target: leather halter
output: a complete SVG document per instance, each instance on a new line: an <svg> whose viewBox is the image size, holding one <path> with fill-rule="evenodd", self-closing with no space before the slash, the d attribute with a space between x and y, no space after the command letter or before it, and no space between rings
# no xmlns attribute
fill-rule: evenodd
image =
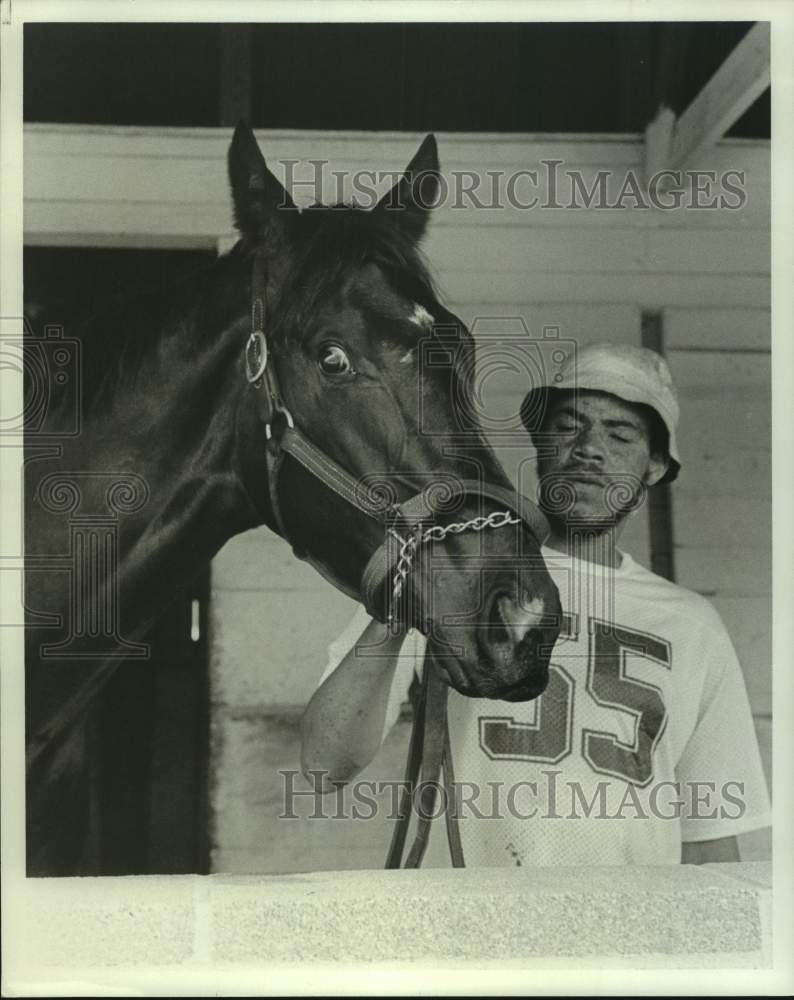
<svg viewBox="0 0 794 1000"><path fill-rule="evenodd" d="M360 479L353 476L306 437L298 427L284 402L272 357L272 348L267 331L266 266L264 254L260 252L254 255L252 278L252 327L245 350L247 380L258 393L260 412L265 428L270 504L278 532L291 545L297 558L307 561L340 590L361 601L370 615L382 622L390 619L391 600L383 595L399 561L399 549L394 540L405 542L405 532L414 533L420 543L428 525L434 525L439 513L427 491L420 492L399 503L380 503L368 494ZM358 591L351 589L334 570L291 542L283 519L279 494L279 477L286 455L298 462L315 478L354 508L383 525L386 539L373 554L364 570ZM494 501L516 515L542 545L550 531L546 518L536 505L516 491L470 479L457 479L445 491L443 502L447 510L452 500L473 496ZM424 621L417 626L424 630Z"/></svg>
<svg viewBox="0 0 794 1000"><path fill-rule="evenodd" d="M427 491L417 493L401 503L376 503L362 487L362 483L310 441L297 426L282 397L267 334L266 288L267 274L263 254L255 255L252 279L252 329L246 347L246 374L249 383L259 392L259 402L265 429L270 505L279 534L290 543L282 515L278 485L282 463L288 455L352 507L383 524L386 541L376 549L364 569L358 593L352 591L331 568L292 545L295 556L311 563L324 577L352 597L361 600L370 616L394 624L394 605L408 576L415 551L425 541L446 538L446 534L521 522L542 545L551 530L541 510L518 492L468 479L457 480L445 491L444 504L470 496L496 501L507 511L457 524L436 524L437 513ZM435 805L439 775L443 772L446 826L453 867L465 866L457 820L450 805L454 784L447 717L448 688L440 676L432 654L425 656L421 692L414 702L414 717L405 780L386 868L400 868L415 795L420 790L419 809L415 841L405 861L405 867L420 867L426 847ZM390 578L394 581L391 596L386 589ZM426 622L416 623L425 632Z"/></svg>

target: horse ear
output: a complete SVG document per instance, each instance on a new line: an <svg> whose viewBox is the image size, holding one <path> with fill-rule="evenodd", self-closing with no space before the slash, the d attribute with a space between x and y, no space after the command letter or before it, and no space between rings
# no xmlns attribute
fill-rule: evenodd
<svg viewBox="0 0 794 1000"><path fill-rule="evenodd" d="M251 128L241 120L237 125L228 153L228 168L233 200L235 224L242 235L261 236L274 218L275 211L280 208L295 209L294 204L288 192L268 168Z"/></svg>
<svg viewBox="0 0 794 1000"><path fill-rule="evenodd" d="M417 243L423 235L428 221L428 213L434 206L438 197L440 186L440 170L436 140L434 134L428 134L422 143L400 179L376 206L375 211L386 213L393 222L407 233Z"/></svg>

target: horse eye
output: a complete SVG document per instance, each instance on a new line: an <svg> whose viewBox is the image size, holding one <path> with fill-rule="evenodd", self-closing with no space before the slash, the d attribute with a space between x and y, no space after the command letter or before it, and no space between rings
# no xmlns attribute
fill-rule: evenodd
<svg viewBox="0 0 794 1000"><path fill-rule="evenodd" d="M355 374L353 367L344 349L338 345L334 344L329 344L322 347L319 359L319 366L324 373L332 376L336 375Z"/></svg>

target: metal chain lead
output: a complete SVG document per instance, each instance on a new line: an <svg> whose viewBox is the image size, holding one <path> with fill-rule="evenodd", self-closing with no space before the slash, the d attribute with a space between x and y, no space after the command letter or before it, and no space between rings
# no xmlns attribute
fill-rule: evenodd
<svg viewBox="0 0 794 1000"><path fill-rule="evenodd" d="M521 523L520 518L516 517L508 511L498 511L486 516L479 516L464 522L456 522L446 525L434 525L425 530L422 537L423 542L433 540L442 540L449 534L458 534L467 530L480 531L487 527L496 528L508 525Z"/></svg>
<svg viewBox="0 0 794 1000"><path fill-rule="evenodd" d="M513 524L520 524L522 520L508 511L498 511L486 516L479 516L463 522L455 522L445 525L434 525L424 530L418 529L405 538L392 528L388 530L400 543L400 549L392 581L392 592L388 618L389 628L394 631L394 610L412 569L414 559L420 545L430 541L443 541L448 535L461 533L468 530L478 532L488 528L497 528Z"/></svg>

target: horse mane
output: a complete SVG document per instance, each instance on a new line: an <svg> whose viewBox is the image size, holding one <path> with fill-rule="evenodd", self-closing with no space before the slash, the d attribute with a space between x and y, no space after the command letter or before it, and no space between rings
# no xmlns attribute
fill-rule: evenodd
<svg viewBox="0 0 794 1000"><path fill-rule="evenodd" d="M211 321L211 313L216 315L224 308L218 298L228 298L227 307L231 304L231 296L218 295L219 283L236 268L231 253L199 267L167 285L159 284L146 289L127 290L97 299L75 299L41 304L29 317L34 328L43 331L46 325L63 326L65 337L78 339L81 350L82 401L87 413L119 389L134 385L144 361L153 354L166 335L177 332L189 323L193 325L194 342L198 352L217 326Z"/></svg>

